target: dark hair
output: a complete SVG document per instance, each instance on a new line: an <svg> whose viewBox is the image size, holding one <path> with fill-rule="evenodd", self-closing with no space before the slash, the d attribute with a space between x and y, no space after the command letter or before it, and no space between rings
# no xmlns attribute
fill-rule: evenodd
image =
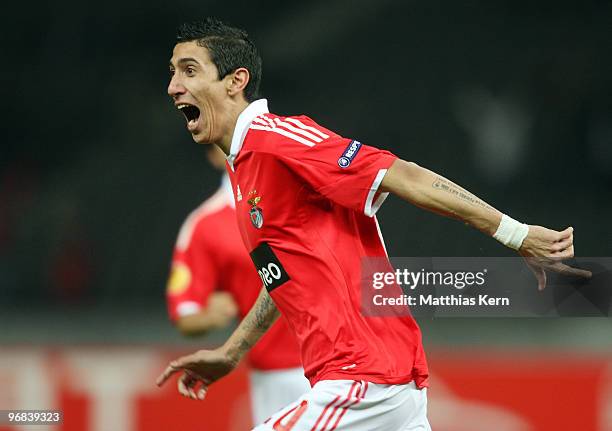
<svg viewBox="0 0 612 431"><path fill-rule="evenodd" d="M246 31L229 26L214 18L207 18L207 20L181 24L177 31L177 43L196 41L198 45L204 47L209 51L212 63L217 67L220 80L242 66L249 71L250 79L244 91L245 98L249 103L259 98L259 88L262 72L262 60L255 46L250 40Z"/></svg>

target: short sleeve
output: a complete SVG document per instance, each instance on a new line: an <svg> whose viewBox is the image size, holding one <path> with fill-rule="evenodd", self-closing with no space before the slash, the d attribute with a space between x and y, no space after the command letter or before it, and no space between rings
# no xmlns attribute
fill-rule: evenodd
<svg viewBox="0 0 612 431"><path fill-rule="evenodd" d="M180 245L178 240L174 250L170 272L166 288L166 296L168 313L171 320L175 321L180 317L197 313L204 307L210 295L214 290L218 282L218 272L213 258L209 252L207 244L197 227L192 233L190 239L187 243ZM185 224L182 229L186 228Z"/></svg>
<svg viewBox="0 0 612 431"><path fill-rule="evenodd" d="M374 216L388 195L388 193L380 193L378 189L388 169L397 158L390 152L366 145L358 141L341 137L328 130L320 128L327 138L313 145L291 145L289 151L283 151L282 157L285 164L316 191L336 203L371 217ZM301 122L308 127L316 128L321 127L306 117L301 117Z"/></svg>

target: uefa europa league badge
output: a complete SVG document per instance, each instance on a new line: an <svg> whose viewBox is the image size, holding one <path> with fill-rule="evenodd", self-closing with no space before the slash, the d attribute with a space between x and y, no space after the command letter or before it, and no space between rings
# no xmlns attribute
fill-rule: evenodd
<svg viewBox="0 0 612 431"><path fill-rule="evenodd" d="M254 196L249 198L247 202L252 206L249 212L251 222L255 228L260 229L263 224L263 213L261 208L257 206L261 200L261 196ZM253 190L253 191L249 192L249 196L256 195L257 191Z"/></svg>

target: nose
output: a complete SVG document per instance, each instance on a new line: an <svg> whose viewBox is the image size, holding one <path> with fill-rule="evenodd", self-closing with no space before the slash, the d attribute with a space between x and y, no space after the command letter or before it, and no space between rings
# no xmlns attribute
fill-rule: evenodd
<svg viewBox="0 0 612 431"><path fill-rule="evenodd" d="M177 74L174 74L171 78L167 91L169 96L175 99L180 95L185 93L186 91L184 87L181 83L177 76Z"/></svg>

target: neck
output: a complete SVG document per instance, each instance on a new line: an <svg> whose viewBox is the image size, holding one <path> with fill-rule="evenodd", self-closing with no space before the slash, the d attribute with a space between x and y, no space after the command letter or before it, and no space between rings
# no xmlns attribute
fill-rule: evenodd
<svg viewBox="0 0 612 431"><path fill-rule="evenodd" d="M230 153L231 144L237 121L240 115L249 104L248 102L241 98L233 104L229 114L229 122L228 124L229 128L228 133L224 134L224 135L220 142L217 143L218 147L227 155L231 154Z"/></svg>

